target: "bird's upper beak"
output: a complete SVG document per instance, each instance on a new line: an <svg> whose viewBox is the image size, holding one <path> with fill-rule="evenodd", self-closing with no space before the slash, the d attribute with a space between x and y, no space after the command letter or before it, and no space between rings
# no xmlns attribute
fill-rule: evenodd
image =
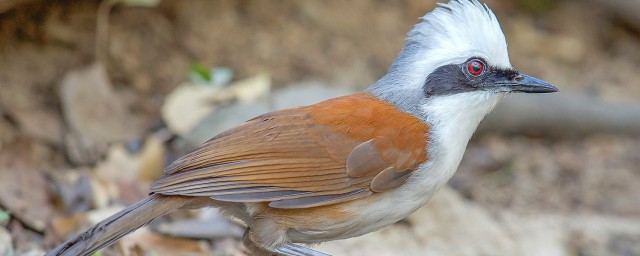
<svg viewBox="0 0 640 256"><path fill-rule="evenodd" d="M513 92L536 93L548 93L557 92L558 90L556 87L542 80L528 75L523 74L519 74L512 79L497 81L494 85L499 91L506 92Z"/></svg>

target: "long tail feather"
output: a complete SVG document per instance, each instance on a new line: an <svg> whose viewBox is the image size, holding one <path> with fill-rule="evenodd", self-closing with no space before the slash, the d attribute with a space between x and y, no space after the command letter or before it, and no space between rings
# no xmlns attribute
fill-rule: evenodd
<svg viewBox="0 0 640 256"><path fill-rule="evenodd" d="M46 256L81 256L90 255L100 249L113 243L122 237L132 232L174 209L181 207L193 199L192 197L168 196L154 194L126 208L104 220L91 228L73 238L66 241L45 255Z"/></svg>

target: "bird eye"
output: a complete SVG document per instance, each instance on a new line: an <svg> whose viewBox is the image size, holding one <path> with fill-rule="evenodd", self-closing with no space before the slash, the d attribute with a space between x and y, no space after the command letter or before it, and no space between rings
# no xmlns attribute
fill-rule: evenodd
<svg viewBox="0 0 640 256"><path fill-rule="evenodd" d="M470 60L467 64L467 69L470 74L474 76L477 76L483 73L485 68L485 64L481 61L477 59L472 59L474 60Z"/></svg>

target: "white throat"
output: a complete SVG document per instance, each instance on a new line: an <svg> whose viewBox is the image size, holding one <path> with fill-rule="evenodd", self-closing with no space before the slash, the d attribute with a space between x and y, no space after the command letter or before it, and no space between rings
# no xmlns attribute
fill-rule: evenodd
<svg viewBox="0 0 640 256"><path fill-rule="evenodd" d="M496 105L504 95L482 91L475 91L443 96L439 96L428 99L421 107L422 112L426 117L427 122L431 125L429 153L430 158L436 163L441 170L446 182L453 174L457 168L467 146L469 140L475 131L480 122Z"/></svg>

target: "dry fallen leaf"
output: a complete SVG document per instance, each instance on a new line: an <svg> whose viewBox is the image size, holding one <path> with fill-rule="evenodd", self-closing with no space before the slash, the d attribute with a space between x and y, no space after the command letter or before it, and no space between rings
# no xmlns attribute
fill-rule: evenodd
<svg viewBox="0 0 640 256"><path fill-rule="evenodd" d="M50 203L47 183L42 173L29 168L19 169L0 168L0 181L11 181L9 182L2 182L0 189L0 204L7 208L13 216L34 230L41 232L45 230L47 223L54 212Z"/></svg>
<svg viewBox="0 0 640 256"><path fill-rule="evenodd" d="M165 153L164 140L159 134L153 134L148 136L139 153L134 154L129 151L124 144L112 144L108 152L106 159L98 163L96 167L96 172L93 188L97 196L96 200L99 206L104 206L114 195L119 194L120 198L127 202L134 202L145 196L148 192L148 183L160 176L165 165Z"/></svg>
<svg viewBox="0 0 640 256"><path fill-rule="evenodd" d="M259 74L233 83L226 88L231 91L235 98L239 101L245 103L254 101L259 98L268 95L271 89L271 79L269 75L265 73Z"/></svg>
<svg viewBox="0 0 640 256"><path fill-rule="evenodd" d="M219 105L236 100L244 103L253 101L260 97L267 95L271 86L271 80L269 75L265 74L258 75L235 82L224 88L199 86L189 83L182 84L166 97L165 102L162 107L162 115L168 126L173 132L180 135L184 135L189 132Z"/></svg>
<svg viewBox="0 0 640 256"><path fill-rule="evenodd" d="M212 100L221 89L219 88L198 86L186 83L179 86L170 93L165 99L162 109L162 116L168 126L174 133L182 135L188 132L204 118L208 114L216 108Z"/></svg>
<svg viewBox="0 0 640 256"><path fill-rule="evenodd" d="M54 217L51 221L48 229L47 230L45 240L47 244L55 245L67 239L72 235L77 233L79 231L84 227L83 225L86 221L86 216L83 212L69 216L62 216Z"/></svg>
<svg viewBox="0 0 640 256"><path fill-rule="evenodd" d="M105 160L99 162L96 167L96 171L97 175L106 179L115 181L116 180L121 180L132 181L137 179L139 172L140 161L139 156L130 154L124 144L119 143L111 145L107 153Z"/></svg>
<svg viewBox="0 0 640 256"><path fill-rule="evenodd" d="M74 137L66 139L68 147L77 146L78 148L70 151L69 156L74 162L82 164L93 163L100 154L86 154L86 151L94 151L103 144L118 141L125 141L136 137L140 133L137 121L130 113L123 101L113 90L107 74L106 69L103 65L97 63L89 67L67 73L63 79L60 94L64 117L71 130L67 136Z"/></svg>
<svg viewBox="0 0 640 256"><path fill-rule="evenodd" d="M14 117L22 131L29 136L39 140L58 145L62 144L63 140L63 129L62 119L58 112L45 109L33 109L31 110L14 110L10 111L12 117Z"/></svg>
<svg viewBox="0 0 640 256"><path fill-rule="evenodd" d="M151 135L147 138L141 151L139 155L140 159L138 175L139 179L147 181L152 181L158 178L163 174L163 170L166 164L165 159L166 151L164 145L164 140L158 136Z"/></svg>

